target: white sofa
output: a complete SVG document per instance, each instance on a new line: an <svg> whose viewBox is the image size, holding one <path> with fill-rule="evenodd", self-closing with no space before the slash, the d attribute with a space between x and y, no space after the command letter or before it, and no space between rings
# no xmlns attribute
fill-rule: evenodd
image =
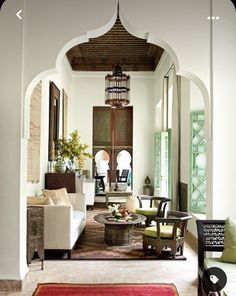
<svg viewBox="0 0 236 296"><path fill-rule="evenodd" d="M72 258L71 257L71 251L75 243L83 231L85 227L86 223L86 201L85 194L79 193L68 193L68 195L71 205L44 205L44 215L44 246L45 250L65 250L68 254L68 259Z"/></svg>

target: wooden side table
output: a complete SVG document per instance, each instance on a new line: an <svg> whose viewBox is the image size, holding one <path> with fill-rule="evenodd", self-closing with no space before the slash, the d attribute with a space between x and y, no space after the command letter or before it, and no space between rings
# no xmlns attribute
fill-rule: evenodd
<svg viewBox="0 0 236 296"><path fill-rule="evenodd" d="M44 253L44 208L41 206L28 206L27 209L27 264L29 264L33 261L41 261L41 269L43 269Z"/></svg>
<svg viewBox="0 0 236 296"><path fill-rule="evenodd" d="M117 220L112 217L111 213L107 212L103 212L94 216L94 220L105 225L104 234L104 239L107 244L112 246L117 245L121 245L123 246L132 244L133 238L133 229L134 225L138 225L145 221L146 217L143 215L133 213L130 220L121 220L123 219Z"/></svg>
<svg viewBox="0 0 236 296"><path fill-rule="evenodd" d="M45 189L55 189L66 188L68 193L74 193L76 192L75 185L75 173L73 172L69 172L71 173L46 173L45 176Z"/></svg>

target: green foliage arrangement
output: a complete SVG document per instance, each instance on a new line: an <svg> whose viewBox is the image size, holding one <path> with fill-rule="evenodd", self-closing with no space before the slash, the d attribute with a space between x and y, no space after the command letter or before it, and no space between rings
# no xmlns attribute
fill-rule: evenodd
<svg viewBox="0 0 236 296"><path fill-rule="evenodd" d="M63 138L61 138L57 141L54 144L56 158L57 160L59 159L63 160L66 158L70 159L73 164L76 159L78 162L79 168L82 169L84 165L84 161L86 158L90 158L94 157L89 153L85 151L88 149L89 145L81 143L79 134L78 130L76 130L70 134L70 138L69 139Z"/></svg>

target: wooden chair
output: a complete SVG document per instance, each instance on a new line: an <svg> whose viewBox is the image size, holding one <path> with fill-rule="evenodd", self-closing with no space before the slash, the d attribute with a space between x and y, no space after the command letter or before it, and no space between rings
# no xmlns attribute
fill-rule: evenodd
<svg viewBox="0 0 236 296"><path fill-rule="evenodd" d="M170 250L169 254L174 257L179 255L183 255L185 232L188 220L192 218L189 214L185 212L173 211L168 211L167 218L161 218L157 217L155 220L157 225L145 228L143 236L143 249L147 254L148 247L155 248L156 255L158 256L162 253L163 249Z"/></svg>
<svg viewBox="0 0 236 296"><path fill-rule="evenodd" d="M117 181L120 182L128 183L127 182L128 177L129 173L129 170L128 169L124 169L124 171L123 169L120 176L119 176Z"/></svg>
<svg viewBox="0 0 236 296"><path fill-rule="evenodd" d="M147 218L145 222L146 223L146 227L150 225L152 221L154 221L156 217L165 217L166 206L170 199L165 197L161 197L144 195L140 195L138 196L137 196L139 203L139 208L134 211L137 212L135 213L144 215ZM148 207L144 207L143 202L144 201L149 201L149 205Z"/></svg>

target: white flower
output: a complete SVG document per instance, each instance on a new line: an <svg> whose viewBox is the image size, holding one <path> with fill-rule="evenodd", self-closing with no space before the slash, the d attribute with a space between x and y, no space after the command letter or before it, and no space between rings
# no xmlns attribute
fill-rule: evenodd
<svg viewBox="0 0 236 296"><path fill-rule="evenodd" d="M114 213L118 213L119 211L120 204L114 204L111 206L110 204L108 207L109 212Z"/></svg>

